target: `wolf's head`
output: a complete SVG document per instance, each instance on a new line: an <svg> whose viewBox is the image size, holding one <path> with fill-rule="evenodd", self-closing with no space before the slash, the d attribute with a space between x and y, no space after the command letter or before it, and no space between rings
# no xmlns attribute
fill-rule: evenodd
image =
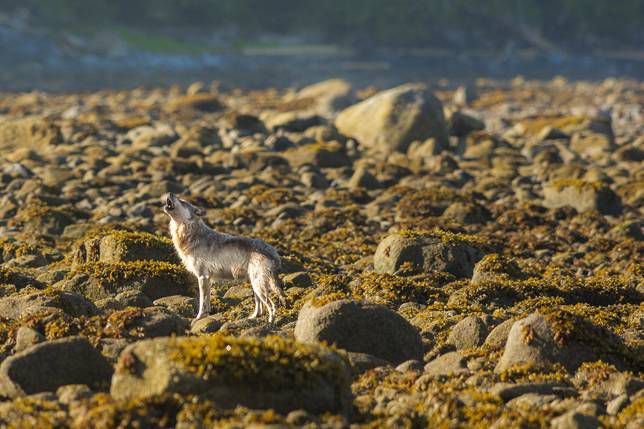
<svg viewBox="0 0 644 429"><path fill-rule="evenodd" d="M196 221L204 214L202 210L198 208L186 201L177 197L172 193L168 193L163 198L164 206L163 210L171 219L178 223L187 223Z"/></svg>

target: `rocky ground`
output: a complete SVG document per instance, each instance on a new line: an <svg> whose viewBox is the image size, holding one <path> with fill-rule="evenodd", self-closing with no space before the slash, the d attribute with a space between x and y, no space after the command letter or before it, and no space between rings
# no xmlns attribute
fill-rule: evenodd
<svg viewBox="0 0 644 429"><path fill-rule="evenodd" d="M636 428L644 426L644 322L642 260L644 182L643 83L612 78L599 83L570 83L560 78L549 82L480 80L470 87L404 85L393 89L356 88L343 81L327 81L300 90L224 91L214 85L56 95L33 93L0 95L0 425L12 427L302 427L477 427ZM168 191L180 194L206 210L207 223L221 231L259 237L274 245L283 256L283 279L290 306L280 309L275 325L247 318L254 306L249 284L220 282L212 298L213 315L190 326L195 313L195 280L180 266L172 248L159 198Z"/></svg>

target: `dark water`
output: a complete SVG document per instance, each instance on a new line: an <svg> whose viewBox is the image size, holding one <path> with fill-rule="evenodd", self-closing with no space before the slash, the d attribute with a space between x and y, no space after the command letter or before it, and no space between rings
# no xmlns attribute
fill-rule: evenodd
<svg viewBox="0 0 644 429"><path fill-rule="evenodd" d="M386 87L409 81L434 81L447 78L453 84L467 82L480 77L507 79L520 75L533 79L547 79L561 75L573 80L599 80L609 77L627 77L641 80L644 76L644 57L614 57L580 54L544 54L515 51L506 52L474 53L452 51L430 52L382 50L349 54L341 52L322 53L304 48L289 51L288 55L271 53L249 54L217 54L185 55L157 54L131 51L117 55L102 55L64 48L44 35L20 33L0 25L0 91L88 91L108 88L117 89L188 84L195 81L220 81L224 87L259 88L300 86L330 78L342 77L361 87L369 86Z"/></svg>

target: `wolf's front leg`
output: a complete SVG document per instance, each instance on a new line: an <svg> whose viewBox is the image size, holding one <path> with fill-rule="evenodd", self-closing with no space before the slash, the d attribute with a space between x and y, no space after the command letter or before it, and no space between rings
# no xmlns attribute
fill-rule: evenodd
<svg viewBox="0 0 644 429"><path fill-rule="evenodd" d="M210 286L208 278L205 276L198 276L199 294L199 308L197 316L194 318L197 320L207 316L210 310Z"/></svg>

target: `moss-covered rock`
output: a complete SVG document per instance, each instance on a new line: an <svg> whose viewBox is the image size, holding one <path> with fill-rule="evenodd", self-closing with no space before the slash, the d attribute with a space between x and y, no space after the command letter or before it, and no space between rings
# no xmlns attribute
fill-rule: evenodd
<svg viewBox="0 0 644 429"><path fill-rule="evenodd" d="M595 210L601 213L614 215L622 212L622 204L619 196L612 191L609 187L599 182L591 182L575 179L559 179L546 183L543 188L544 196L544 205L551 208L555 208L569 206L574 208L580 212Z"/></svg>
<svg viewBox="0 0 644 429"><path fill-rule="evenodd" d="M474 267L472 279L471 278L472 283L481 283L487 280L515 280L525 278L526 276L521 269L518 264L514 259L505 257L498 254L490 254L483 257Z"/></svg>
<svg viewBox="0 0 644 429"><path fill-rule="evenodd" d="M347 412L350 400L349 381L346 363L338 355L327 349L316 346L303 344L277 337L269 337L262 340L249 337L237 338L215 334L194 338L165 338L141 341L126 348L120 356L112 382L111 393L116 398L142 398L164 393L199 394L211 398L221 407L233 407L239 404L260 408L273 408L279 410L303 408L313 412Z"/></svg>
<svg viewBox="0 0 644 429"><path fill-rule="evenodd" d="M415 327L409 324L403 317L383 306L348 300L341 300L328 303L320 307L310 303L305 304L300 311L295 329L295 338L299 341L314 343L323 341L352 352L367 353L397 364L410 359L420 359L422 355L422 344L420 336Z"/></svg>
<svg viewBox="0 0 644 429"><path fill-rule="evenodd" d="M59 286L65 290L77 292L95 300L110 297L129 289L138 289L152 300L171 295L193 295L195 288L195 279L181 265L153 260L137 260L135 261L109 263L99 262L93 262L80 265L70 272L65 280Z"/></svg>
<svg viewBox="0 0 644 429"><path fill-rule="evenodd" d="M72 255L72 264L77 265L94 262L114 263L144 260L160 261L178 263L179 261L170 239L160 236L144 232L134 232L122 230L114 230L101 234L93 234L78 245Z"/></svg>
<svg viewBox="0 0 644 429"><path fill-rule="evenodd" d="M626 365L639 365L641 358L631 356L619 338L611 332L569 312L553 309L549 311L543 309L541 313L534 313L514 323L509 333L504 352L495 369L498 373L518 364L525 364L537 367L543 367L556 363L563 365L570 370L574 370L584 362L594 361L601 357L616 363L622 367Z"/></svg>
<svg viewBox="0 0 644 429"><path fill-rule="evenodd" d="M374 266L376 271L382 273L398 274L406 272L411 273L423 272L430 273L437 271L447 272L458 277L471 277L475 263L483 256L483 252L472 244L474 240L469 237L442 231L412 231L414 230L391 234L380 242L374 256Z"/></svg>

